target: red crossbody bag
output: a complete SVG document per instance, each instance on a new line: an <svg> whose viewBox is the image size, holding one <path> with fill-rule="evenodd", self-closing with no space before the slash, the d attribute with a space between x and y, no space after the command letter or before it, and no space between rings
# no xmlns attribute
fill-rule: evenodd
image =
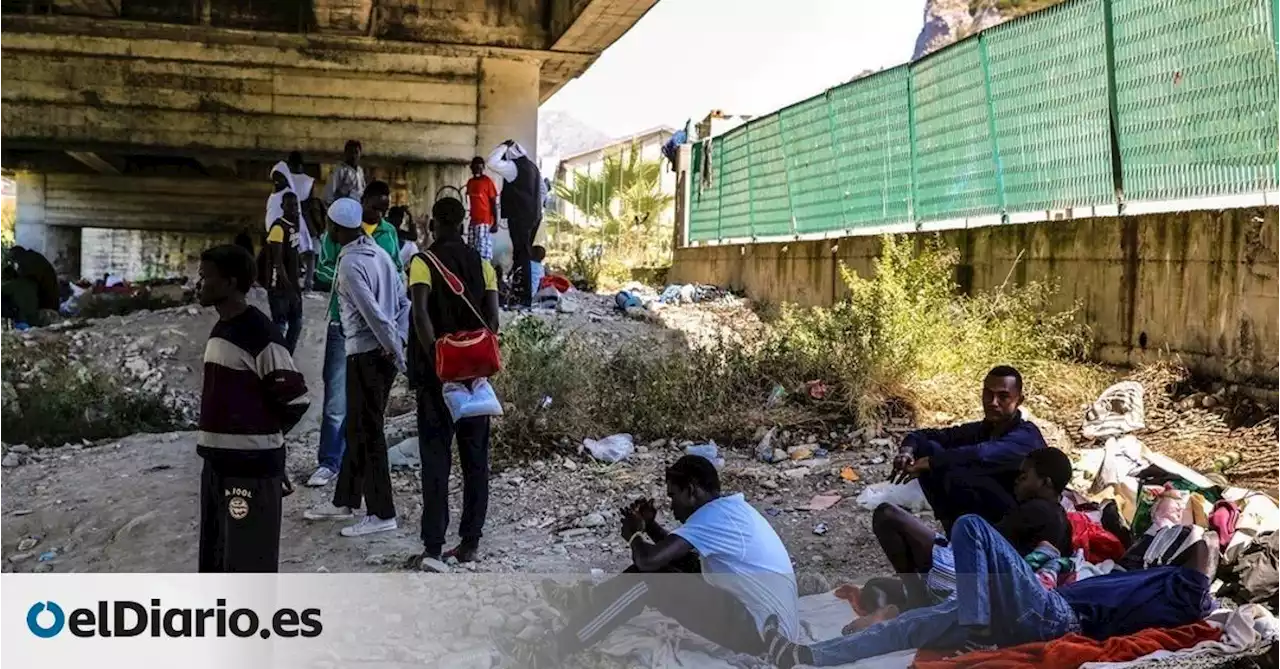
<svg viewBox="0 0 1280 669"><path fill-rule="evenodd" d="M456 332L438 337L435 342L435 371L440 381L468 381L473 379L491 377L501 369L501 361L498 337L486 324L483 328ZM423 254L444 279L450 291L462 299L482 324L487 322L466 294L465 287L461 280L454 274L432 252L428 251Z"/></svg>

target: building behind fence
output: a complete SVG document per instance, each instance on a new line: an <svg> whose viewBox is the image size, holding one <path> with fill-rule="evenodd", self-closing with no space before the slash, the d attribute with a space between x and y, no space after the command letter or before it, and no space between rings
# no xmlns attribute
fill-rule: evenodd
<svg viewBox="0 0 1280 669"><path fill-rule="evenodd" d="M1277 157L1277 0L1069 0L1045 10L999 25L916 61L836 87L693 147L686 235L690 243L826 237L993 224L1177 208L1179 201L1224 198L1247 205L1274 204L1280 178Z"/></svg>

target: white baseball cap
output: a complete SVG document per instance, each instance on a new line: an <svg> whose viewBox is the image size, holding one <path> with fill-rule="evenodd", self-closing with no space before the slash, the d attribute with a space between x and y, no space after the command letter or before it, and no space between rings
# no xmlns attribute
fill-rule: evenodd
<svg viewBox="0 0 1280 669"><path fill-rule="evenodd" d="M359 228L363 221L363 207L359 202L351 198L341 198L334 201L327 210L327 217L340 227L352 229Z"/></svg>

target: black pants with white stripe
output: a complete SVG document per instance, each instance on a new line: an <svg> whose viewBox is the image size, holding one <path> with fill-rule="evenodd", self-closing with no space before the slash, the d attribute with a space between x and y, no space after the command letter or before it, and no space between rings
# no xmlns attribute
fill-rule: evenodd
<svg viewBox="0 0 1280 669"><path fill-rule="evenodd" d="M730 593L707 583L702 578L697 558L693 557L674 567L660 573L641 573L633 565L616 577L592 588L588 606L570 617L569 623L559 634L558 650L565 655L579 651L602 640L613 630L641 613L647 608L652 608L673 619L686 629L714 643L738 653L760 655L766 648L754 619L741 602Z"/></svg>

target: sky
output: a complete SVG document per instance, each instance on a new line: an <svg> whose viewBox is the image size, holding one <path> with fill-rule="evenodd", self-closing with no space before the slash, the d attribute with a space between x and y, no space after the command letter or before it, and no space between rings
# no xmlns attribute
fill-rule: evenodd
<svg viewBox="0 0 1280 669"><path fill-rule="evenodd" d="M545 111L562 110L611 136L621 136L659 125L681 127L686 119L700 120L713 108L731 114L765 114L849 80L863 71L893 66L908 61L923 20L924 0L661 0L626 34L605 51L584 75L568 83L540 108Z"/></svg>

